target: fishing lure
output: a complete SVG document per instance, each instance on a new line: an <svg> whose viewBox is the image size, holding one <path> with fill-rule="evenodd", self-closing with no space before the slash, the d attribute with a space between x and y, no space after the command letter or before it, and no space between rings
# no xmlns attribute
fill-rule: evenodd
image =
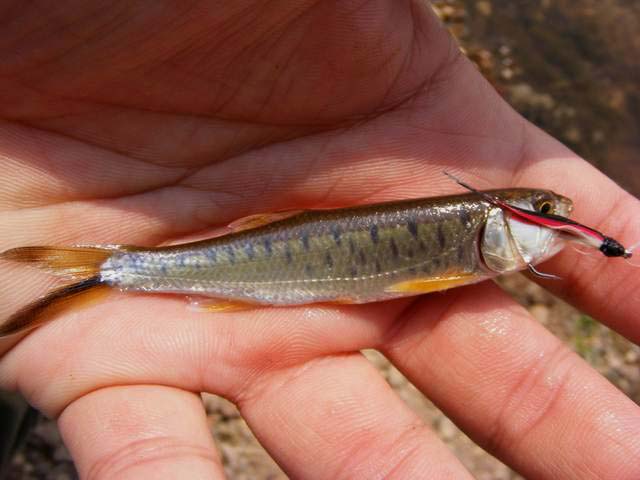
<svg viewBox="0 0 640 480"><path fill-rule="evenodd" d="M639 245L635 245L628 250L618 241L605 235L599 231L570 219L550 212L551 204L549 204L540 211L533 211L509 204L484 192L481 192L447 172L443 172L460 185L469 190L482 196L489 201L514 215L519 219L533 225L538 225L555 230L559 230L574 236L576 240L596 248L608 257L622 257L629 260L633 255L632 250Z"/></svg>

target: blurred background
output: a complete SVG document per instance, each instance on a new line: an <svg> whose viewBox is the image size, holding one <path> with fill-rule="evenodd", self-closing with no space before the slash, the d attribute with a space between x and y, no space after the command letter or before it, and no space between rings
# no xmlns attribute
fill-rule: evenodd
<svg viewBox="0 0 640 480"><path fill-rule="evenodd" d="M640 1L631 0L450 0L432 2L437 13L460 43L462 48L505 99L527 118L569 146L636 195L640 197ZM556 299L520 275L499 282L540 321L636 402L640 402L640 349L595 321ZM224 460L228 475L232 479L282 479L286 478L253 437L233 405L217 397L204 395L210 422ZM379 367L391 385L433 428L478 479L517 479L522 478L476 446L376 352L365 352L368 358ZM27 439L25 447L13 459L6 478L14 480L45 479L63 480L77 478L71 459L61 442L54 423L41 419Z"/></svg>

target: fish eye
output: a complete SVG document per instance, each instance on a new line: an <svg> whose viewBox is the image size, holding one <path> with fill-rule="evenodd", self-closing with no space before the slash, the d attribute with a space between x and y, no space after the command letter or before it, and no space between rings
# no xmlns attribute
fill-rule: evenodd
<svg viewBox="0 0 640 480"><path fill-rule="evenodd" d="M551 213L553 209L553 203L547 200L540 202L537 206L537 210L541 213L543 214L547 214Z"/></svg>

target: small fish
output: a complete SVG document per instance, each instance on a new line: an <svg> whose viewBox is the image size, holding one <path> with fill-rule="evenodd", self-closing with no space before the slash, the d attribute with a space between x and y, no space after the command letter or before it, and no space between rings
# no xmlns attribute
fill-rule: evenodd
<svg viewBox="0 0 640 480"><path fill-rule="evenodd" d="M569 199L547 190L527 189L503 189L432 198L417 199L330 210L297 211L246 217L231 224L227 234L206 240L167 247L145 248L129 246L21 247L0 253L0 259L33 265L55 274L74 279L75 283L53 291L18 311L0 325L0 337L31 329L45 322L68 301L108 287L118 290L181 294L198 297L191 304L201 311L232 311L258 305L283 306L324 302L340 304L372 302L442 290L486 280L500 274L526 269L553 256L563 248L566 239L562 232L538 220L558 217L566 221L573 205ZM532 222L526 215L536 215Z"/></svg>

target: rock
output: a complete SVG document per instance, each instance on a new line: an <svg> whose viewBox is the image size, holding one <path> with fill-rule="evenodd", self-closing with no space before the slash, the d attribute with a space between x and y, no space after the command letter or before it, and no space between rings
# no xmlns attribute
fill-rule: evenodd
<svg viewBox="0 0 640 480"><path fill-rule="evenodd" d="M582 134L580 130L575 126L571 126L566 130L564 134L566 138L570 141L574 143L579 143L582 139Z"/></svg>
<svg viewBox="0 0 640 480"><path fill-rule="evenodd" d="M218 416L224 419L227 418L239 418L240 416L238 411L235 405L222 397L210 394L202 394L202 397L206 412L210 415Z"/></svg>
<svg viewBox="0 0 640 480"><path fill-rule="evenodd" d="M458 429L452 421L445 416L442 416L438 422L437 429L442 439L446 441L451 440L458 434Z"/></svg>
<svg viewBox="0 0 640 480"><path fill-rule="evenodd" d="M549 309L547 306L538 303L531 306L529 309L530 314L537 320L544 325L548 324L549 316Z"/></svg>
<svg viewBox="0 0 640 480"><path fill-rule="evenodd" d="M510 68L505 68L501 70L500 74L501 78L502 78L507 81L511 80L514 76L514 71Z"/></svg>
<svg viewBox="0 0 640 480"><path fill-rule="evenodd" d="M616 353L612 352L607 352L606 356L607 364L608 364L610 368L618 370L623 366L623 362L621 357Z"/></svg>
<svg viewBox="0 0 640 480"><path fill-rule="evenodd" d="M390 368L388 372L388 376L387 376L389 384L394 388L398 388L407 383L406 378L395 368Z"/></svg>
<svg viewBox="0 0 640 480"><path fill-rule="evenodd" d="M499 54L503 56L507 56L511 54L512 50L508 45L501 45L498 50Z"/></svg>
<svg viewBox="0 0 640 480"><path fill-rule="evenodd" d="M57 461L58 462L72 462L72 459L70 454L66 447L65 448L64 444L59 444L55 449L53 453L53 459Z"/></svg>
<svg viewBox="0 0 640 480"><path fill-rule="evenodd" d="M637 363L639 356L638 351L634 349L629 349L625 354L624 359L626 363Z"/></svg>
<svg viewBox="0 0 640 480"><path fill-rule="evenodd" d="M519 83L511 86L509 91L511 100L514 104L527 105L532 107L550 110L555 107L556 103L550 94L542 93L537 93L532 86L526 83Z"/></svg>
<svg viewBox="0 0 640 480"><path fill-rule="evenodd" d="M485 0L481 1L477 1L475 5L475 8L477 12L481 15L486 16L490 16L492 13L492 6L490 2Z"/></svg>

